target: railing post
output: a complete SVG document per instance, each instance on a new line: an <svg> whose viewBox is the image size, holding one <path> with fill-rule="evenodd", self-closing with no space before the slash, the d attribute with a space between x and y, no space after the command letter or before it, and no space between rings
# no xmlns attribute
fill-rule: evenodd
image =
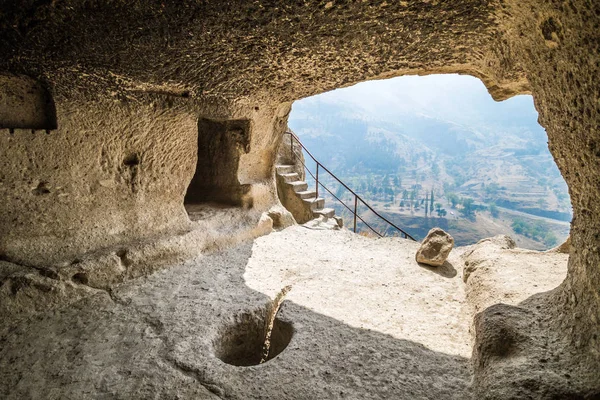
<svg viewBox="0 0 600 400"><path fill-rule="evenodd" d="M357 221L357 202L358 198L355 194L354 211L354 233L356 233Z"/></svg>
<svg viewBox="0 0 600 400"><path fill-rule="evenodd" d="M415 240L414 238L375 211L372 207L361 198L351 189L332 173L324 166L320 164L318 160L311 154L309 150L305 148L300 140L291 131L287 131L283 134L290 134L290 147L293 162L295 163L294 140L298 142L301 152L308 154L316 163L316 176L309 170L305 163L301 160L300 161L302 165L316 181L315 184L316 185L315 190L316 196L318 199L319 187L319 171L321 168L355 196L354 207L354 233L357 233L357 219L361 219L367 227L381 237L384 237L380 233L374 230L368 223L358 216L358 199L377 217L381 219L396 230L400 232L400 237ZM343 201L338 198L324 185L322 185L326 191L330 193L333 197L342 203L348 210L352 212L351 208ZM385 231L389 230L389 226Z"/></svg>
<svg viewBox="0 0 600 400"><path fill-rule="evenodd" d="M316 166L316 188L315 192L316 192L315 198L318 198L319 190L319 164L317 161Z"/></svg>

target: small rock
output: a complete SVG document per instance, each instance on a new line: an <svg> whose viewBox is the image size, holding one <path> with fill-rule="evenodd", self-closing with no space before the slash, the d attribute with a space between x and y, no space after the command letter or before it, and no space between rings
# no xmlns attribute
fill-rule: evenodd
<svg viewBox="0 0 600 400"><path fill-rule="evenodd" d="M442 266L447 258L454 245L454 238L446 232L440 228L432 228L428 233L421 246L416 254L416 260L417 262L433 266Z"/></svg>

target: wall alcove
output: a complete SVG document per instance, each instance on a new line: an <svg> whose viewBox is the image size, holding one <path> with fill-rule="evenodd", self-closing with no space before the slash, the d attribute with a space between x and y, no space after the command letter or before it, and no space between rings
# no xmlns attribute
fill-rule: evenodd
<svg viewBox="0 0 600 400"><path fill-rule="evenodd" d="M250 120L229 120L223 121L200 118L198 122L198 138L196 170L187 190L184 200L184 204L187 208L206 203L214 203L235 206L241 206L243 202L243 196L249 191L249 185L240 184L238 177L239 160L242 154L248 153L250 142Z"/></svg>

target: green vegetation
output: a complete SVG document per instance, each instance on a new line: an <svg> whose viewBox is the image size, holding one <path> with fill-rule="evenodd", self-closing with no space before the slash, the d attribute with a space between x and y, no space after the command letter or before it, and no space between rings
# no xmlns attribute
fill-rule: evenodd
<svg viewBox="0 0 600 400"><path fill-rule="evenodd" d="M459 196L454 193L446 193L446 197L454 209L456 207L460 201Z"/></svg>
<svg viewBox="0 0 600 400"><path fill-rule="evenodd" d="M474 216L475 207L474 204L474 200L471 198L464 198L461 203L462 207L461 212L466 218L473 218Z"/></svg>
<svg viewBox="0 0 600 400"><path fill-rule="evenodd" d="M549 230L548 226L540 221L537 221L530 223L518 217L513 219L511 226L515 233L528 237L534 240L541 241L547 246L551 247L557 245L558 240L555 234Z"/></svg>

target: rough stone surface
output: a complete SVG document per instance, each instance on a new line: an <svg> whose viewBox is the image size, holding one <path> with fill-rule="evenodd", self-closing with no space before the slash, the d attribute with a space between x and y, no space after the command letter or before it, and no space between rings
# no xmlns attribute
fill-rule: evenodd
<svg viewBox="0 0 600 400"><path fill-rule="evenodd" d="M496 236L488 238L483 239L478 241L477 245L482 245L486 243L490 243L503 249L512 249L516 247L516 243L510 236L506 235L496 235Z"/></svg>
<svg viewBox="0 0 600 400"><path fill-rule="evenodd" d="M470 304L476 306L472 313L477 313L497 303L503 303L515 306L537 293L550 291L558 287L566 275L567 255L555 253L533 251L513 247L511 238L502 234L495 237L481 241L475 245L464 247L460 258L464 261L463 280L467 285L466 292Z"/></svg>
<svg viewBox="0 0 600 400"><path fill-rule="evenodd" d="M466 283L466 294L471 313L475 315L473 330L474 336L473 356L475 397L487 399L518 399L525 398L546 399L595 398L600 392L600 386L585 384L600 379L599 371L586 370L585 365L593 361L594 354L572 354L568 344L560 339L560 335L550 329L552 323L543 312L548 307L547 294L557 291L567 271L568 255L555 252L538 252L514 247L509 237L500 235L465 249L461 257L464 262L464 273L463 278ZM511 384L505 381L508 374L513 374ZM573 357L579 361L573 365Z"/></svg>
<svg viewBox="0 0 600 400"><path fill-rule="evenodd" d="M0 196L6 201L0 211L0 253L4 259L27 265L40 266L69 262L85 253L108 247L126 246L133 242L177 235L194 229L184 207L184 197L196 167L198 131L197 115L178 107L159 109L150 106L139 109L132 105L111 103L104 106L100 103L74 106L67 111L62 104L57 105L60 128L49 135L16 129L14 135L0 134ZM238 192L232 191L229 200L219 197L211 199L222 204L243 203L257 211L265 211L278 202L271 167L260 167L263 171L256 177L249 171L236 175L239 182L245 185L243 202ZM238 171L253 157L265 158L261 150L258 155L251 151L240 155ZM237 174L233 166L227 174ZM98 126L105 130L98 135ZM68 118L60 118L64 113Z"/></svg>
<svg viewBox="0 0 600 400"><path fill-rule="evenodd" d="M551 251L557 252L565 254L569 254L571 250L571 238L569 235L565 241L565 242L555 248L548 250Z"/></svg>
<svg viewBox="0 0 600 400"><path fill-rule="evenodd" d="M0 4L0 75L26 77L46 89L56 107L56 129L45 135L18 124L21 110L1 114L7 123L0 136L0 258L36 268L62 268L83 255L106 249L114 251L131 243L170 238L192 229L182 202L198 165L198 121L249 121L248 145L232 158L238 162L227 173L227 183L244 189L239 206L264 213L277 203L273 165L292 100L362 81L409 74L467 73L480 78L496 100L531 92L552 153L569 187L573 212L568 276L559 288L531 300L540 306L538 313L552 342L529 342L561 355L561 364L547 363L546 376L559 376L572 366L579 396L592 394L599 380L595 374L600 363L600 184L600 116L598 101L600 2L587 0L552 1L514 0L400 1L396 2L272 1L240 1L216 2L140 0L129 2L34 1L6 0ZM484 371L501 371L491 379L477 379L477 385L507 388L504 398L518 397L519 390L540 397L548 396L543 379L534 381L538 388L534 393L526 380L513 381L513 376L526 376L529 365L489 358ZM530 317L529 313L514 312L510 326L525 326L517 320ZM0 97L7 98L11 85L1 85Z"/></svg>
<svg viewBox="0 0 600 400"><path fill-rule="evenodd" d="M281 165L292 165L294 169L294 172L298 174L300 180L305 180L306 173L304 165L306 161L303 152L302 148L298 141L294 139L292 143L292 136L286 132L292 132L288 127L277 150L276 164Z"/></svg>
<svg viewBox="0 0 600 400"><path fill-rule="evenodd" d="M421 245L417 251L415 257L417 262L437 267L443 265L451 251L454 245L454 238L446 232L440 228L432 228L423 240Z"/></svg>
<svg viewBox="0 0 600 400"><path fill-rule="evenodd" d="M3 321L0 331L0 397L4 399L52 398L70 399L105 398L127 399L168 398L191 399L343 399L419 399L548 398L544 393L558 394L558 398L568 398L569 393L581 393L579 367L564 370L559 376L535 365L554 365L550 348L539 350L529 362L536 340L548 338L542 330L532 339L532 320L537 327L540 313L523 305L522 299L534 293L551 289L566 275L567 256L561 254L503 249L489 241L470 254L469 259L484 254L485 246L493 246L489 264L499 268L477 269L465 285L462 278L463 264L461 260L473 248L455 248L443 267L428 267L416 263L413 256L419 243L399 238L371 239L345 231L313 230L295 226L267 236L171 266L147 277L110 286L109 290L91 290L81 282L72 284L88 294L67 307L27 319ZM248 343L243 333L259 334L272 298L286 285L292 285L278 315L280 324L291 324L291 338L278 355L264 364L241 367L222 362L242 343ZM546 392L524 391L515 385L504 387L495 380L517 364L532 370L512 379ZM504 300L509 304L495 305L477 315L475 358L470 360L472 314L497 300ZM521 274L507 287L504 279L496 279L498 272L512 268L512 274ZM476 286L495 295L496 299L468 295ZM474 376L478 385L472 386L471 362L490 373ZM0 262L0 271L15 273L15 267ZM538 274L551 260L557 263L547 274ZM540 382L554 384L550 392ZM253 343L260 344L259 338L251 336ZM571 382L571 392L564 391Z"/></svg>
<svg viewBox="0 0 600 400"><path fill-rule="evenodd" d="M133 243L115 249L111 248L86 254L66 264L53 267L35 268L0 261L0 319L7 323L12 320L26 318L63 307L93 293L101 291L110 292L115 284L145 276L184 260L198 257L201 253L230 247L244 241L272 232L275 222L270 216L279 214L278 223L284 225L293 223L293 219L283 207L274 208L267 213L258 213L233 207L218 207L203 205L188 208L194 229L176 236Z"/></svg>
<svg viewBox="0 0 600 400"><path fill-rule="evenodd" d="M160 271L149 277L116 286L110 293L100 292L62 310L0 327L0 397L4 399L52 398L71 399L104 398L128 399L167 398L194 399L342 399L429 398L462 399L469 396L468 318L460 319L461 279L457 276L451 279L417 265L411 257L416 244L405 240L373 241L348 232L314 231L297 226L273 235L272 246L288 243L279 253L260 244L247 243ZM268 283L258 279L264 271L272 275L285 265L289 249L297 250L287 271L293 286L278 315L279 319L293 325L293 335L289 344L277 357L259 366L238 367L221 361L223 343L230 335L229 327L246 318L261 318L275 291L281 290L275 277L269 283L268 296L258 291L255 285ZM321 247L332 252L314 252L310 270L297 258L306 250L305 246ZM343 257L341 250L350 242L358 244L365 250L354 260ZM387 300L400 288L411 305L403 306L400 298L392 304ZM319 302L305 303L320 283L322 289ZM378 260L362 275L353 266L363 266L374 257ZM369 303L355 303L356 298L380 292ZM340 278L352 289L352 282L361 282L347 293L338 285ZM406 290L411 283L420 282L421 293ZM448 310L446 319L435 318L440 306ZM357 305L361 307L361 323L353 313ZM397 251L389 251L399 246L404 255L400 260ZM426 331L433 323L438 331ZM428 304L425 312L419 308ZM418 320L428 325L418 326Z"/></svg>
<svg viewBox="0 0 600 400"><path fill-rule="evenodd" d="M273 223L273 229L283 229L292 225L296 224L293 215L284 207L280 205L276 205L270 208L268 212L268 216L272 219Z"/></svg>

